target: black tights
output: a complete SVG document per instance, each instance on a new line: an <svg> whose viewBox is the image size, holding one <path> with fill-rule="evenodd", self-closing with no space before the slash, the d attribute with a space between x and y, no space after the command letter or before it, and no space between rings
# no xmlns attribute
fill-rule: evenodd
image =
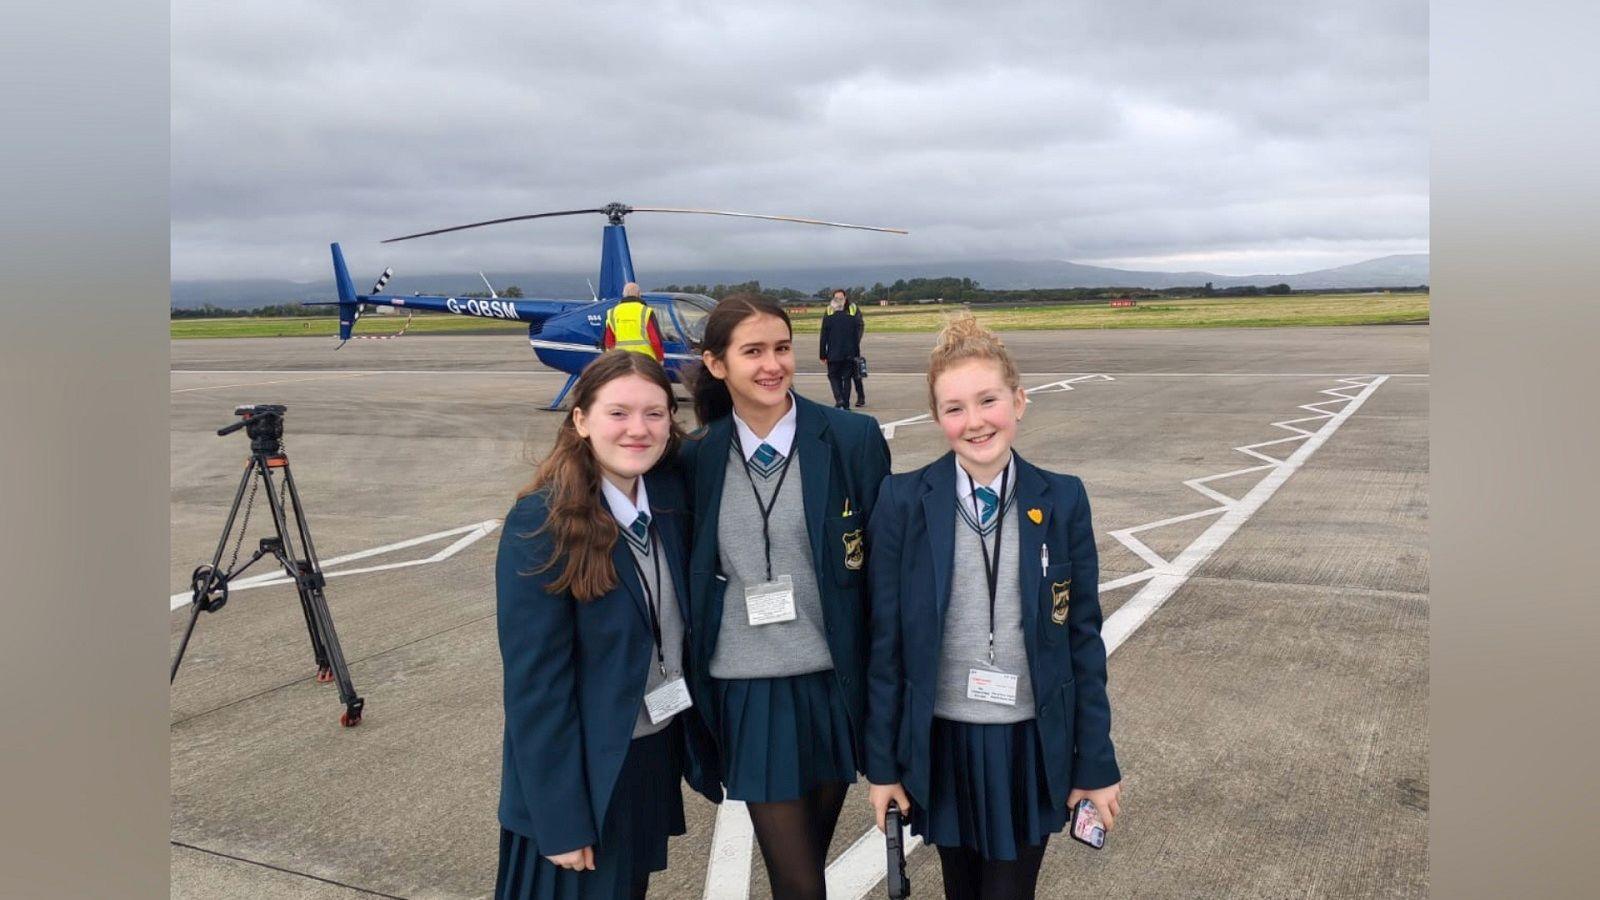
<svg viewBox="0 0 1600 900"><path fill-rule="evenodd" d="M845 782L830 782L814 789L800 798L789 801L746 804L768 874L774 900L825 900L825 872L827 855L848 787Z"/></svg>
<svg viewBox="0 0 1600 900"><path fill-rule="evenodd" d="M964 848L938 847L946 900L1016 900L1034 897L1038 875L1048 838L1040 846L1019 846L1019 859L1006 861L986 860L975 851Z"/></svg>

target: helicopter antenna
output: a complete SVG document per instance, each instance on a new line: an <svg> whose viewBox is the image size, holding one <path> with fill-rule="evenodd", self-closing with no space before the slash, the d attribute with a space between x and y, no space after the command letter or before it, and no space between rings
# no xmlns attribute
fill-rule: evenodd
<svg viewBox="0 0 1600 900"><path fill-rule="evenodd" d="M635 212L654 212L727 216L791 222L899 234L909 234L905 229L835 222L799 217L756 214L717 210L657 207L634 207L614 202L600 208L548 212L500 218L416 233L383 240L383 244L490 225L543 218L597 213L606 215L610 225L621 225L626 215Z"/></svg>
<svg viewBox="0 0 1600 900"><path fill-rule="evenodd" d="M499 297L492 285L483 273L479 271L480 277L488 288L490 292L491 298L499 299Z"/></svg>
<svg viewBox="0 0 1600 900"><path fill-rule="evenodd" d="M593 283L592 280L586 278L586 282L590 288L592 297L592 302L598 302L598 295Z"/></svg>

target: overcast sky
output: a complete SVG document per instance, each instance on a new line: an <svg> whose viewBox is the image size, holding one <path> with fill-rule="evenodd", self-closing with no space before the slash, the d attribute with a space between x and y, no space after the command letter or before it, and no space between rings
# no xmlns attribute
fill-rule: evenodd
<svg viewBox="0 0 1600 900"><path fill-rule="evenodd" d="M328 278L327 243L339 240L360 280L391 264L399 273L592 270L597 264L601 216L516 223L378 247L381 238L483 219L620 202L782 214L909 228L909 237L778 223L640 213L627 219L638 271L987 258L1056 259L1122 267L1247 274L1301 271L1428 249L1427 3L1423 0L1164 2L753 2L729 3L329 2L176 0L172 12L172 278Z"/></svg>

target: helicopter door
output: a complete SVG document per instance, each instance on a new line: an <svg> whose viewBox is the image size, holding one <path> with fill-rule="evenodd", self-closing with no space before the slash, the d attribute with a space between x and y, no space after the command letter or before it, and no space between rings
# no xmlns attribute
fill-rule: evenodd
<svg viewBox="0 0 1600 900"><path fill-rule="evenodd" d="M659 311L666 312L666 316L658 316L658 322L662 327L664 341L678 344L682 348L682 352L693 353L698 347L704 331L704 321L709 312L680 297L674 297L662 304L653 304Z"/></svg>

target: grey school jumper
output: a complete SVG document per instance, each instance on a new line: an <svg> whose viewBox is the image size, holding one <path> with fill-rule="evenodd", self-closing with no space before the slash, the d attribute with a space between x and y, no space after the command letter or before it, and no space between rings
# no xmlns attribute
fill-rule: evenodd
<svg viewBox="0 0 1600 900"><path fill-rule="evenodd" d="M1015 499L1014 476L998 516L1008 517L1002 530L995 612L995 666L1005 672L1018 675L1016 706L1011 706L966 698L968 671L987 662L989 618L988 594L982 553L971 503L952 498L958 505L950 600L945 616L934 710L935 717L966 723L999 724L1022 722L1036 717L1029 665L1022 631L1017 543L1022 524ZM992 525L986 539L993 557L994 542Z"/></svg>
<svg viewBox="0 0 1600 900"><path fill-rule="evenodd" d="M653 543L644 551L636 542L628 540L629 548L640 568L634 574L644 573L641 580L655 596L662 634L662 649L667 673L664 677L656 657L655 647L652 639L645 694L671 679L681 677L683 670L682 660L684 639L684 629L671 574L670 564L662 560L659 590L655 581L655 570L651 555L659 550L659 541ZM663 730L672 722L671 717L657 724L651 724L645 704L641 703L632 738L640 738Z"/></svg>
<svg viewBox="0 0 1600 900"><path fill-rule="evenodd" d="M833 662L825 638L823 612L812 561L804 513L802 467L797 457L791 462L770 518L773 578L788 574L794 581L796 617L793 621L757 626L749 625L744 586L767 580L762 537L762 519L736 442L732 443L726 464L718 525L718 556L722 574L728 578L717 644L708 671L717 680L785 677L833 669ZM764 503L771 502L779 477L777 470L765 477L752 468L750 473Z"/></svg>

